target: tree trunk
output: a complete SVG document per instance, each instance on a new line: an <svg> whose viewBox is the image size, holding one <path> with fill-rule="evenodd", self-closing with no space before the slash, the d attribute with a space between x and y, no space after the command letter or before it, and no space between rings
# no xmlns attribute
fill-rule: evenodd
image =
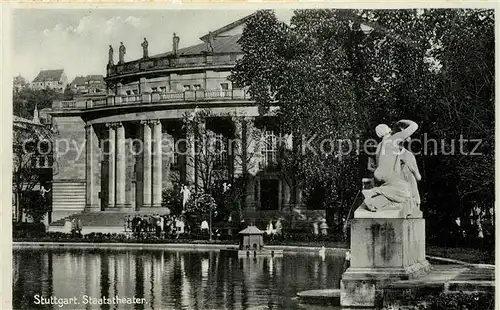
<svg viewBox="0 0 500 310"><path fill-rule="evenodd" d="M18 190L16 193L16 216L17 216L16 220L19 224L22 220L21 208L20 203L21 194Z"/></svg>

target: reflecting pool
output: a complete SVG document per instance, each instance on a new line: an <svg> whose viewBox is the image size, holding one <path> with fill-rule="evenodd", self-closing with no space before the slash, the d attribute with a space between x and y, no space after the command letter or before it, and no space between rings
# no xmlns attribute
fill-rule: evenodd
<svg viewBox="0 0 500 310"><path fill-rule="evenodd" d="M294 296L299 291L313 289L338 288L344 262L344 256L327 256L323 259L316 253L286 253L280 258L261 257L253 258L233 258L218 254L218 250L203 251L173 250L105 250L101 249L85 250L80 249L32 250L25 249L13 251L13 300L15 309L303 309Z"/></svg>

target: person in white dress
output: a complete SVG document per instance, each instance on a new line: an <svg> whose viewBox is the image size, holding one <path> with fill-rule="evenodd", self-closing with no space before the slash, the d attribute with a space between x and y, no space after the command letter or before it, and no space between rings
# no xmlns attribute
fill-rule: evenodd
<svg viewBox="0 0 500 310"><path fill-rule="evenodd" d="M203 220L201 224L201 230L202 232L207 231L209 230L209 226L207 221L205 220Z"/></svg>
<svg viewBox="0 0 500 310"><path fill-rule="evenodd" d="M186 204L190 197L191 192L190 191L187 185L185 185L180 192L182 196L183 201L182 199L183 210L185 210L185 208Z"/></svg>
<svg viewBox="0 0 500 310"><path fill-rule="evenodd" d="M268 224L266 229L266 233L269 235L273 235L275 233L275 229L274 231L272 220L270 220Z"/></svg>

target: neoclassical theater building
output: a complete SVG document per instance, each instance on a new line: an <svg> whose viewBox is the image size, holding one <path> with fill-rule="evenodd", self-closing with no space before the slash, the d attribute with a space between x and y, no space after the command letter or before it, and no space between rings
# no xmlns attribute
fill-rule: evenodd
<svg viewBox="0 0 500 310"><path fill-rule="evenodd" d="M54 140L59 149L54 155L53 198L52 220L57 220L76 213L108 211L129 212L159 209L162 201L162 190L181 184L202 186L203 178L195 171L202 166L197 157L189 158L193 151L190 143L175 143L180 140L192 141L196 132L187 130L183 119L196 111L208 111L208 116L200 126L212 133L220 151L214 167L225 171L217 177L229 182L248 173L250 177L245 186L245 201L243 214L255 214L261 212L274 213L302 206L300 189L281 178L275 167L279 157L278 148L279 140L289 144L292 139L280 139L279 129L274 125L272 111L267 115L260 115L257 107L245 88L238 87L227 79L236 62L244 56L238 43L247 17L202 36L199 44L179 49L179 37L173 34L172 51L157 55L148 55L145 49L142 59L128 60L121 56L109 62L105 79L107 91L105 96L82 98L71 101L54 102L51 118L55 134ZM160 152L160 141L171 141L174 149L180 148L170 153ZM227 139L233 138L240 142L228 146ZM256 135L265 143L252 143ZM137 145L143 145L143 151L135 152ZM115 57L119 48L115 47Z"/></svg>

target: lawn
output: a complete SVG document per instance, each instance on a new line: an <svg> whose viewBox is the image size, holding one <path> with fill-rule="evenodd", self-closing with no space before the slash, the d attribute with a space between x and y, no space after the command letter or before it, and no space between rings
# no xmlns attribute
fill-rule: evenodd
<svg viewBox="0 0 500 310"><path fill-rule="evenodd" d="M493 251L486 249L480 249L466 248L454 247L432 246L427 246L426 251L427 255L453 259L463 261L470 263L485 264L495 264L495 256Z"/></svg>

